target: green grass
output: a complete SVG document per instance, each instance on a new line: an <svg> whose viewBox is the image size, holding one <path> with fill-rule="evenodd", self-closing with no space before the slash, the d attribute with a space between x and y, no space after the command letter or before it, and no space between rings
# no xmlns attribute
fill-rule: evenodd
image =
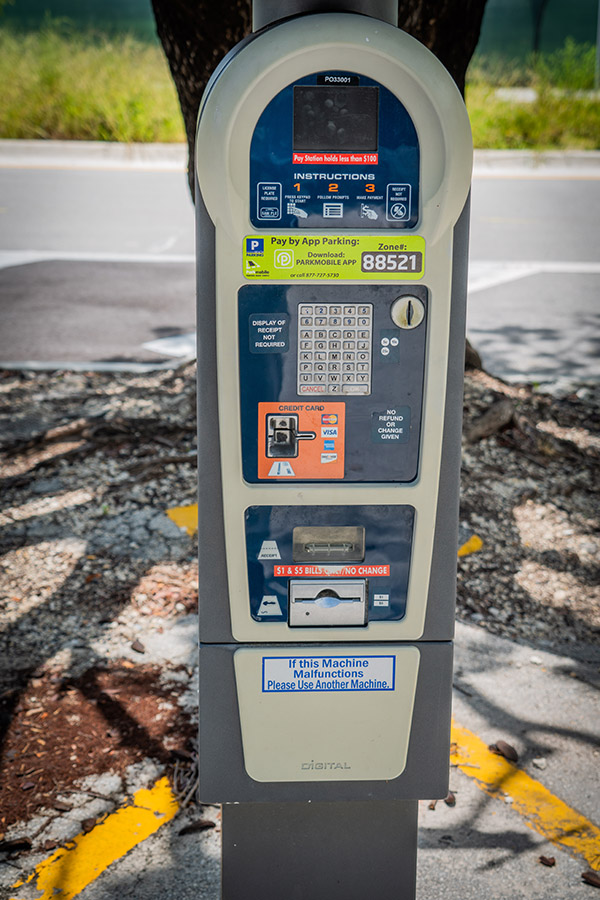
<svg viewBox="0 0 600 900"><path fill-rule="evenodd" d="M114 39L89 33L71 32L68 25L53 24L36 33L18 35L6 29L0 29L0 138L73 139L129 142L184 141L184 131L175 91L160 48L126 36Z"/></svg>
<svg viewBox="0 0 600 900"><path fill-rule="evenodd" d="M475 147L488 149L581 150L600 149L600 95L592 93L594 82L595 48L590 45L579 45L568 39L563 48L552 53L529 58L526 63L511 63L495 58L475 58L470 67L467 80L466 100L471 122ZM497 87L526 87L535 89L536 99L532 102L507 101L496 96Z"/></svg>
<svg viewBox="0 0 600 900"><path fill-rule="evenodd" d="M67 22L51 22L37 33L18 34L0 27L0 138L80 139L131 142L172 142L185 140L176 94L160 47L126 36L116 38L76 30ZM600 99L593 93L595 48L567 41L562 50L515 64L496 58L475 58L469 70L466 96L476 147L499 149L600 149ZM538 98L530 104L498 99L496 87L533 87Z"/></svg>

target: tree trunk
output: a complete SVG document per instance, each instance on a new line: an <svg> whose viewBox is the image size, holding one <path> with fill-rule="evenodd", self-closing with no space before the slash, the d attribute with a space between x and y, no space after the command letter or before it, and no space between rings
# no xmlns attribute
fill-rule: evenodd
<svg viewBox="0 0 600 900"><path fill-rule="evenodd" d="M193 195L193 153L197 115L202 93L211 74L224 55L251 30L251 0L231 0L225 3L210 3L206 0L152 0L158 35L163 46L176 87L184 119L189 151L188 177ZM429 48L444 64L463 93L467 67L478 40L486 0L399 0L399 27L415 37Z"/></svg>
<svg viewBox="0 0 600 900"><path fill-rule="evenodd" d="M251 30L251 0L231 0L221 3L209 2L205 0L151 0L157 27L157 33L168 61L177 92L183 116L189 152L188 177L191 191L194 196L193 166L195 134L198 111L203 91L212 73L225 54Z"/></svg>
<svg viewBox="0 0 600 900"><path fill-rule="evenodd" d="M416 38L426 46L437 56L453 77L460 90L464 94L466 70L478 42L486 0L399 0L399 27Z"/></svg>

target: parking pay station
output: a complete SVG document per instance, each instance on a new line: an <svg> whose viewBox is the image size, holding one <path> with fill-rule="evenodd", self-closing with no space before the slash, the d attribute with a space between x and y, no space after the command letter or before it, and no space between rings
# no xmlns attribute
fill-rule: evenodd
<svg viewBox="0 0 600 900"><path fill-rule="evenodd" d="M447 796L467 259L467 211L472 159L470 131L463 100L448 73L428 50L396 27L396 3L345 3L348 12L321 12L318 3L254 3L254 32L223 60L205 91L197 132L200 638L200 800L223 803L223 896L289 899L414 898L418 799Z"/></svg>

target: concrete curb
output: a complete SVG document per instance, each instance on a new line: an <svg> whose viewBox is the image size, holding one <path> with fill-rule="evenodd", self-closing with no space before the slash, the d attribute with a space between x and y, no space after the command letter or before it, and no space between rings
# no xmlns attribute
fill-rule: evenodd
<svg viewBox="0 0 600 900"><path fill-rule="evenodd" d="M187 171L187 145L183 144L136 143L128 144L112 142L88 141L0 140L0 167L9 168L75 168Z"/></svg>
<svg viewBox="0 0 600 900"><path fill-rule="evenodd" d="M518 176L519 174L531 177L538 177L564 175L568 177L598 177L600 173L600 151L550 151L540 152L520 150L475 150L473 173L475 177L480 176L502 174Z"/></svg>
<svg viewBox="0 0 600 900"><path fill-rule="evenodd" d="M187 170L187 146L183 144L126 144L111 142L83 141L0 140L0 168L21 167L84 168L183 171ZM504 172L516 174L520 171L536 175L562 172L573 175L597 175L600 171L600 151L589 151L539 152L519 150L476 150L474 156L474 172L475 176Z"/></svg>

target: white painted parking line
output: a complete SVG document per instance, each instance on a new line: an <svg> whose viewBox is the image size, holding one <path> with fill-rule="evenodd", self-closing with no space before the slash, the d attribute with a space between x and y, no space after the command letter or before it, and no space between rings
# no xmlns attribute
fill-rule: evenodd
<svg viewBox="0 0 600 900"><path fill-rule="evenodd" d="M194 358L196 351L196 331L189 333L162 338L150 341L142 344L143 348L152 352L165 356L180 358Z"/></svg>
<svg viewBox="0 0 600 900"><path fill-rule="evenodd" d="M528 276L548 273L555 274L600 274L600 262L540 261L526 261L522 262L500 261L478 261L472 260L469 265L469 274L468 293L472 294L499 285L512 282Z"/></svg>
<svg viewBox="0 0 600 900"><path fill-rule="evenodd" d="M5 268L27 265L34 263L49 261L86 262L133 263L147 264L152 263L195 263L195 254L139 253L127 253L87 252L48 250L6 250L0 252L0 269Z"/></svg>

